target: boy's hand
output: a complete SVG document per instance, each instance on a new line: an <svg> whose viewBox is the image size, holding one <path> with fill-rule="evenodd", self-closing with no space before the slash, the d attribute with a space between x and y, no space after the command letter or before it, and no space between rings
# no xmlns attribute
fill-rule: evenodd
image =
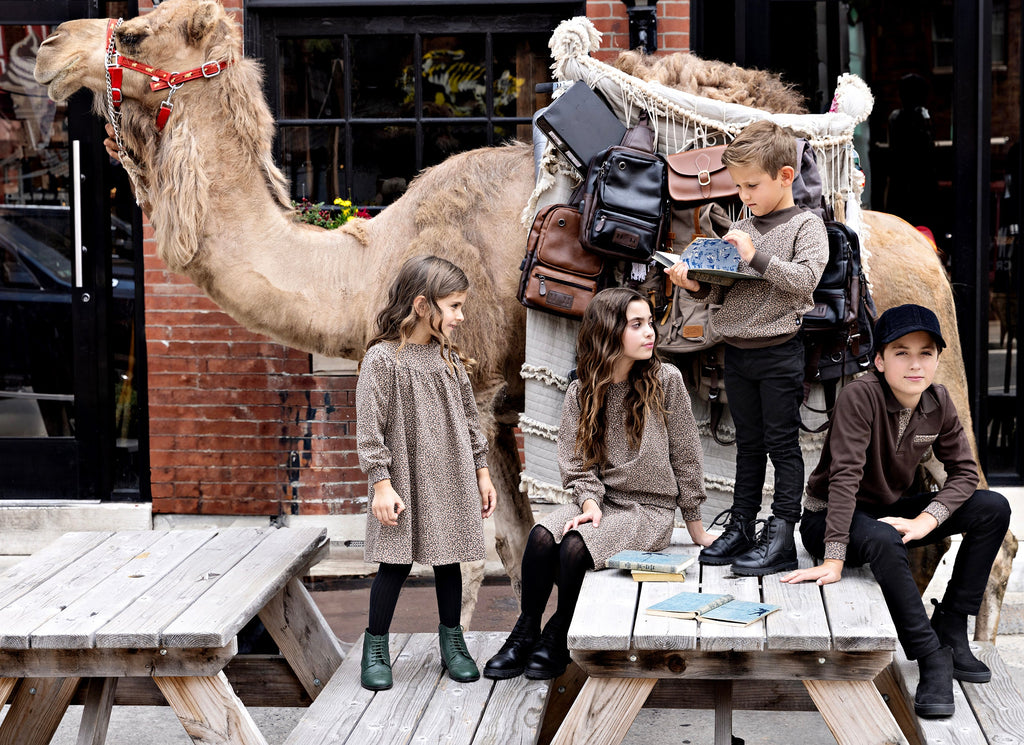
<svg viewBox="0 0 1024 745"><path fill-rule="evenodd" d="M904 544L914 540L919 540L925 537L938 525L938 521L929 513L923 512L916 517L911 519L896 517L883 517L878 520L890 525L902 534Z"/></svg>
<svg viewBox="0 0 1024 745"><path fill-rule="evenodd" d="M398 517L406 508L403 500L393 488L389 479L385 479L374 484L374 495L371 505L371 511L382 525L394 527L398 525Z"/></svg>
<svg viewBox="0 0 1024 745"><path fill-rule="evenodd" d="M755 254L755 249L750 235L740 230L730 230L723 236L723 240L727 241L736 247L741 259L745 262L749 264Z"/></svg>
<svg viewBox="0 0 1024 745"><path fill-rule="evenodd" d="M687 277L688 268L685 262L680 261L666 270L666 274L673 284L691 292L698 292L700 289L700 283Z"/></svg>
<svg viewBox="0 0 1024 745"><path fill-rule="evenodd" d="M481 515L483 519L489 518L493 513L496 507L497 498L495 489L489 475L489 469L485 468L477 469L478 487L481 498Z"/></svg>
<svg viewBox="0 0 1024 745"><path fill-rule="evenodd" d="M822 564L814 567L796 570L781 578L780 582L794 584L806 581L814 581L820 586L840 581L844 562L833 559L826 559Z"/></svg>
<svg viewBox="0 0 1024 745"><path fill-rule="evenodd" d="M110 123L105 123L105 130L108 136L103 142L104 147L110 157L120 163L120 155L117 149L117 145L114 139L115 135L114 128Z"/></svg>
<svg viewBox="0 0 1024 745"><path fill-rule="evenodd" d="M567 522L563 531L563 535L587 522L592 522L595 528L599 527L602 516L602 512L596 502L590 498L584 501L582 508L583 512Z"/></svg>

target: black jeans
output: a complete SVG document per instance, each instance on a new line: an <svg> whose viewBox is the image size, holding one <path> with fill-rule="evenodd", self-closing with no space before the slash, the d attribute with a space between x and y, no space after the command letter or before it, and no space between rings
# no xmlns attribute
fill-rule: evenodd
<svg viewBox="0 0 1024 745"><path fill-rule="evenodd" d="M944 606L956 612L974 616L978 612L991 568L1009 525L1010 508L1006 499L996 492L978 490L940 525L923 539L903 544L901 534L891 526L876 519L883 516L915 518L933 498L932 493L905 497L883 508L855 509L850 528L850 539L847 549L846 566L858 566L867 563L881 588L905 653L909 659L917 659L930 653L940 646L929 620L910 569L907 549L938 542L946 536L964 534L942 602ZM804 512L800 527L804 546L816 557L823 558L826 512Z"/></svg>
<svg viewBox="0 0 1024 745"><path fill-rule="evenodd" d="M753 519L761 506L768 456L775 468L775 493L771 512L778 518L793 523L799 521L804 479L804 465L799 441L801 404L803 399L804 347L800 335L776 346L756 349L747 349L726 345L724 381L730 410L736 429L736 471L733 506L744 519Z"/></svg>

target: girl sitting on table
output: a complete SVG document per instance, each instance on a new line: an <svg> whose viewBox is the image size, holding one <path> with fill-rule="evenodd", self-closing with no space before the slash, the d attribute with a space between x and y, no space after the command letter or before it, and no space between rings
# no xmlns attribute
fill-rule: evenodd
<svg viewBox="0 0 1024 745"><path fill-rule="evenodd" d="M701 522L701 503L705 501L701 447L688 393L678 368L661 362L655 350L656 334L650 302L636 290L613 287L597 294L585 310L577 340L577 376L566 392L558 440L558 458L564 488L572 493L573 503L557 509L532 528L522 559L521 615L505 643L484 668L485 677L502 680L523 674L532 679L551 679L563 673L569 661L567 633L587 569L604 569L607 558L624 549L658 551L670 544L676 506L680 508L692 541L704 547L713 541ZM557 608L541 631L542 616L555 582L559 585Z"/></svg>

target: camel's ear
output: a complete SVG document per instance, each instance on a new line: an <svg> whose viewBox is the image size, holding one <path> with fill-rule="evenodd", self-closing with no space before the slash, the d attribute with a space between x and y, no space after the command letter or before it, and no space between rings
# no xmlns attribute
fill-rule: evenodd
<svg viewBox="0 0 1024 745"><path fill-rule="evenodd" d="M197 10L188 21L186 29L186 38L189 45L197 46L212 30L215 26L220 12L220 4L213 2L206 2L201 4Z"/></svg>

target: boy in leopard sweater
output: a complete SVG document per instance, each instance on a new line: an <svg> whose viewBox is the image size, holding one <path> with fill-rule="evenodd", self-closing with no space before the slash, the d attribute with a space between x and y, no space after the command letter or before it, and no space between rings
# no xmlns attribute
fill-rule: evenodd
<svg viewBox="0 0 1024 745"><path fill-rule="evenodd" d="M725 340L725 386L736 431L736 475L732 508L721 513L712 523L724 526L723 534L699 554L700 563L716 565L731 564L734 574L758 576L797 568L793 531L800 515L805 469L799 442L800 408L803 399L804 345L799 333L803 314L813 307L813 294L828 259L828 237L821 217L795 206L792 189L797 167L797 140L771 121L763 120L748 125L726 148L722 159L739 190L739 197L753 216L734 223L724 239L736 247L741 258L740 271L762 281L739 280L729 287L705 285L689 278L684 261L667 270L671 280L696 298L722 305L712 313L711 324ZM755 537L753 525L760 507L769 456L776 472L772 514Z"/></svg>

